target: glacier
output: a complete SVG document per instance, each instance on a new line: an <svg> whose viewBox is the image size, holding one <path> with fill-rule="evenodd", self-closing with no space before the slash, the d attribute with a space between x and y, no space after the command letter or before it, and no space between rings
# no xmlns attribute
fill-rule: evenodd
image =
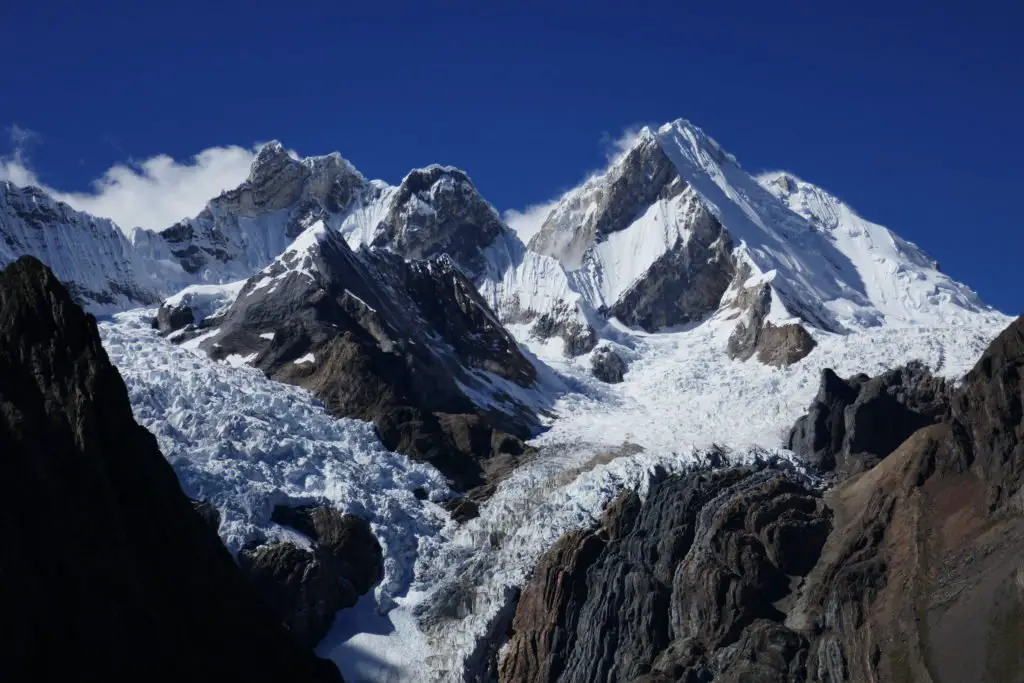
<svg viewBox="0 0 1024 683"><path fill-rule="evenodd" d="M385 579L354 608L342 612L318 652L336 661L348 680L457 680L483 666L504 630L515 595L541 554L565 531L594 524L605 505L623 488L644 490L654 471L697 467L713 452L733 461L793 457L780 447L786 431L814 397L822 369L871 374L920 359L939 375L958 379L1011 319L987 306L968 287L947 277L921 249L869 220L826 191L782 171L753 176L699 128L682 119L644 131L606 168L556 200L527 245L457 168L434 166L412 172L397 186L365 178L338 154L294 160L278 142L263 148L245 185L211 200L205 211L160 233L136 230L127 239L113 223L75 212L32 189L0 187L0 266L26 253L38 255L100 316L104 346L126 381L136 419L155 434L188 495L211 502L221 513L220 535L233 553L250 543L304 539L269 519L275 504L325 503L368 519L385 552ZM435 469L383 448L370 423L331 417L306 390L270 380L236 353L217 363L200 349L217 331L166 338L150 326L158 304L191 307L198 320L220 315L235 301L247 279L323 231L338 232L353 249L390 250L409 260L447 253L472 281L538 371L537 394L516 398L544 405L544 431L530 442L537 453L499 484L476 518L457 525L440 504L455 494ZM782 368L730 358L726 348L742 314L737 308L743 292L766 286L771 290L770 322L804 325L817 346L801 361ZM630 324L620 316L652 290L665 264L694 272L711 267L705 296L673 324ZM627 361L624 382L610 386L591 376L590 359L598 339ZM275 330L266 329L258 337L272 341ZM311 353L293 362L316 363Z"/></svg>

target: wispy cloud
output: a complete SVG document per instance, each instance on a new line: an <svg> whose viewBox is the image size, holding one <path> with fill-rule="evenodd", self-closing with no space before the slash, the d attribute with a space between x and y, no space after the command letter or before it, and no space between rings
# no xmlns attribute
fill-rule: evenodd
<svg viewBox="0 0 1024 683"><path fill-rule="evenodd" d="M541 226L553 207L557 204L557 199L549 202L529 206L521 211L513 209L505 211L502 217L506 224L515 231L521 240L525 243L540 230Z"/></svg>
<svg viewBox="0 0 1024 683"><path fill-rule="evenodd" d="M137 226L158 230L163 229L186 217L193 216L200 212L208 200L225 190L235 187L245 180L259 147L224 146L205 149L189 159L178 161L163 153L138 162L116 163L91 184L91 190L84 192L65 192L45 185L32 167L26 149L29 144L39 140L38 134L13 124L7 130L12 152L0 158L0 180L8 180L18 185L37 185L52 196L79 210L114 220L126 232Z"/></svg>
<svg viewBox="0 0 1024 683"><path fill-rule="evenodd" d="M531 237L539 231L545 219L561 198L557 197L549 201L530 205L521 210L513 209L506 210L502 216L507 225L517 233L523 242L528 242ZM606 133L602 134L598 142L605 155L606 163L605 167L586 173L583 181L577 187L605 172L607 168L615 163L635 145L644 125L638 124L627 128L617 135Z"/></svg>
<svg viewBox="0 0 1024 683"><path fill-rule="evenodd" d="M27 128L22 127L15 123L5 128L11 150L8 155L0 156L0 180L7 180L18 185L38 185L38 177L29 169L28 150L29 146L40 139L37 133Z"/></svg>
<svg viewBox="0 0 1024 683"><path fill-rule="evenodd" d="M635 145L644 125L638 124L629 127L624 130L617 136L607 133L603 134L600 141L605 153L606 161L611 164L617 161L631 149Z"/></svg>

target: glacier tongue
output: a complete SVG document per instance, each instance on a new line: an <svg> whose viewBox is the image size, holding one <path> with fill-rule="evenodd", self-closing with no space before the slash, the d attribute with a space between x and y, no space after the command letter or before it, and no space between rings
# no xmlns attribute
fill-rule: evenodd
<svg viewBox="0 0 1024 683"><path fill-rule="evenodd" d="M177 346L159 336L148 324L153 311L139 310L117 315L99 326L105 349L125 380L136 419L156 435L161 451L173 466L188 496L215 504L221 515L220 535L233 553L252 541L294 540L294 533L270 521L275 504L305 504L329 501L340 510L368 518L385 551L385 578L375 592L380 605L388 605L411 586L419 537L436 534L450 520L441 506L417 500L413 489L422 488L433 502L451 495L438 470L384 449L369 423L331 417L306 391L267 379L259 370L216 363L197 350Z"/></svg>

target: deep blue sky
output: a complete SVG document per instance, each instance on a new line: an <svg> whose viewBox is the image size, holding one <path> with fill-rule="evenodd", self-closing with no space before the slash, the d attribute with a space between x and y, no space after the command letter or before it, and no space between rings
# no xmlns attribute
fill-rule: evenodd
<svg viewBox="0 0 1024 683"><path fill-rule="evenodd" d="M1024 3L1014 2L664 2L496 3L486 2L222 2L8 2L0 10L4 65L0 72L0 125L18 124L41 133L31 161L45 182L64 190L82 189L112 163L162 153L185 159L205 147L278 138L304 155L339 150L367 175L395 182L410 168L437 161L465 167L488 199L502 210L542 202L576 183L605 159L601 140L635 124L688 117L721 142L749 170L785 168L842 196L867 218L888 225L938 258L947 272L976 288L986 300L1008 312L1024 311L1019 265L1024 248L1019 209L1024 151Z"/></svg>

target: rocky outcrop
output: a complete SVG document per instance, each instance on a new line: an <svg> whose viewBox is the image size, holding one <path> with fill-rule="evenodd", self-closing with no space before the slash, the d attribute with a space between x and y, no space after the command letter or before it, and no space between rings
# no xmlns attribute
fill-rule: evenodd
<svg viewBox="0 0 1024 683"><path fill-rule="evenodd" d="M534 319L532 315L525 320L533 320L533 324L530 329L531 336L540 340L545 340L557 337L563 339L563 354L570 358L585 354L594 348L598 340L595 330L577 315L570 305L564 302L560 302L547 311L539 315ZM507 322L518 322L520 318L512 318Z"/></svg>
<svg viewBox="0 0 1024 683"><path fill-rule="evenodd" d="M786 367L806 357L817 345L813 338L801 324L788 324L776 326L771 323L767 323L762 327L756 343L757 357L760 363L776 367Z"/></svg>
<svg viewBox="0 0 1024 683"><path fill-rule="evenodd" d="M434 165L423 169L414 170L405 177L390 199L387 214L377 227L373 242L374 246L387 246L408 259L427 259L446 254L472 278L480 274L484 267L482 252L507 230L494 209L479 194L469 178L463 171L452 167Z"/></svg>
<svg viewBox="0 0 1024 683"><path fill-rule="evenodd" d="M476 518L479 516L479 505L474 501L466 497L458 497L443 501L441 504L449 513L454 521L461 524Z"/></svg>
<svg viewBox="0 0 1024 683"><path fill-rule="evenodd" d="M309 647L315 647L328 632L338 611L353 605L383 577L383 557L381 547L365 520L320 505L295 508L279 506L274 511L271 520L294 529L309 539L308 549L289 542L278 542L245 549L239 553L238 560L243 571L268 605L289 630L297 641Z"/></svg>
<svg viewBox="0 0 1024 683"><path fill-rule="evenodd" d="M372 420L385 446L431 462L463 492L483 483L488 474L484 461L503 455L516 456L526 451L521 439L534 435L540 426L533 407L520 402L506 386L530 388L537 372L461 270L446 255L429 261L408 261L388 251L352 251L340 234L317 224L270 266L249 280L229 309L211 325L218 325L216 335L204 340L203 347L215 357L241 356L273 378L308 387L334 415Z"/></svg>
<svg viewBox="0 0 1024 683"><path fill-rule="evenodd" d="M194 314L191 308L185 305L170 305L164 302L158 310L157 314L153 320L153 327L159 331L162 335L167 335L191 325L196 322Z"/></svg>
<svg viewBox="0 0 1024 683"><path fill-rule="evenodd" d="M806 357L816 347L816 342L801 324L795 323L776 325L767 320L775 292L767 281L745 287L745 282L750 277L751 271L748 265L744 264L736 271L734 285L739 287L731 306L739 311L741 318L727 342L727 353L732 359L747 360L755 355L760 363L777 367L786 367Z"/></svg>
<svg viewBox="0 0 1024 683"><path fill-rule="evenodd" d="M807 641L784 626L780 605L793 596L795 586L813 568L831 527L830 515L818 495L776 470L754 468L668 477L653 485L645 504L635 494L622 496L610 507L599 529L566 534L540 561L529 584L524 588L513 624L513 634L500 667L501 681L587 681L602 680L695 681L730 672L757 670L777 670L776 680L790 680L789 673L799 671ZM781 654L777 658L759 647L767 641ZM747 654L754 651L763 657L761 664Z"/></svg>
<svg viewBox="0 0 1024 683"><path fill-rule="evenodd" d="M339 681L337 670L288 638L284 629L262 605L207 522L193 508L151 434L135 423L125 385L102 348L95 319L83 313L54 275L36 260L24 257L0 273L0 459L9 482L0 523L6 549L0 555L0 594L9 631L0 648L0 671L10 680L56 680L75 677L96 680L147 680L186 679Z"/></svg>
<svg viewBox="0 0 1024 683"><path fill-rule="evenodd" d="M718 220L701 202L694 200L688 204L680 219L687 227L689 232L687 239L679 239L675 246L652 263L647 271L601 312L625 323L652 332L666 327L691 323L701 319L718 309L723 296L734 276L733 243Z"/></svg>
<svg viewBox="0 0 1024 683"><path fill-rule="evenodd" d="M619 383L623 381L627 367L625 362L620 355L608 346L596 348L591 358L591 372L594 377L606 383Z"/></svg>
<svg viewBox="0 0 1024 683"><path fill-rule="evenodd" d="M918 429L941 420L948 411L951 389L950 383L931 374L927 367L919 363L911 363L873 378L860 374L844 381L829 369L823 370L819 390L806 415L798 419L788 437L786 446L804 459L817 471L851 473L869 468L888 455Z"/></svg>

